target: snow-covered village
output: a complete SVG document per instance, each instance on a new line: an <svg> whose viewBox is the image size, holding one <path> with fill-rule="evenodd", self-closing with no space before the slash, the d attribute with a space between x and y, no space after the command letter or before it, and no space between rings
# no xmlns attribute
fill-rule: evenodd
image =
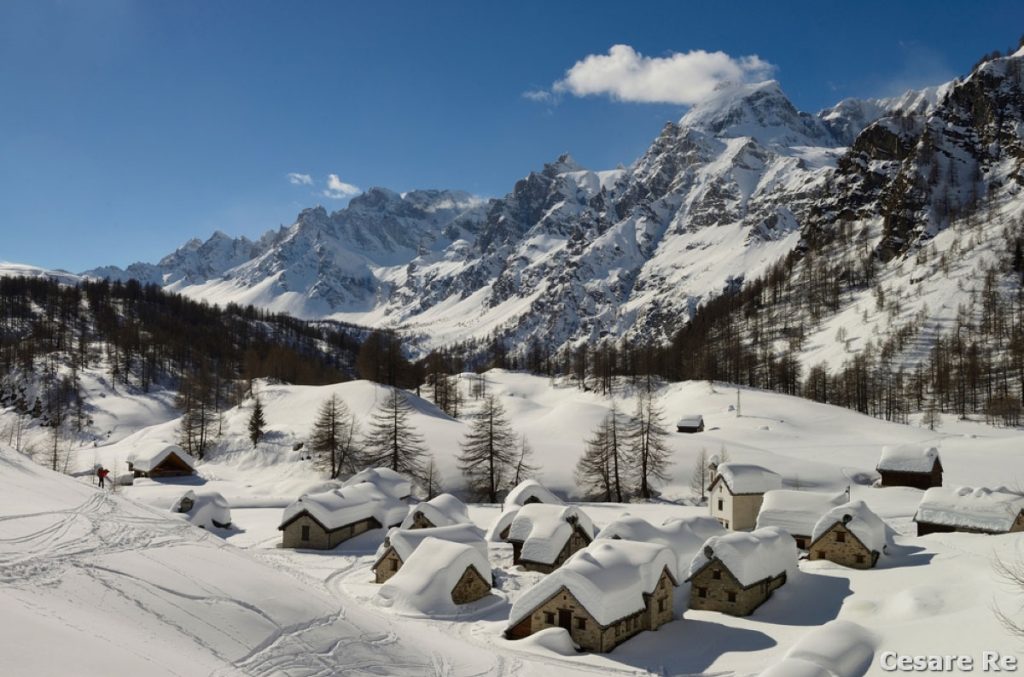
<svg viewBox="0 0 1024 677"><path fill-rule="evenodd" d="M0 4L0 83L9 100L0 109L0 677L441 675L445 677L587 675L834 677L897 674L1024 674L1024 36L1024 5L1001 0L977 6L893 4L694 5L383 3L13 2Z"/></svg>

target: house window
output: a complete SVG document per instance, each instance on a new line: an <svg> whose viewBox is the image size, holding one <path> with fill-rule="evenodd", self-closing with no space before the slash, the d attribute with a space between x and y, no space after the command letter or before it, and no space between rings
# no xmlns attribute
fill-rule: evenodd
<svg viewBox="0 0 1024 677"><path fill-rule="evenodd" d="M663 598L659 598L658 601L658 612L660 613L665 611L665 599Z"/></svg>
<svg viewBox="0 0 1024 677"><path fill-rule="evenodd" d="M550 625L554 625L555 621L555 614L552 612L544 612L544 622Z"/></svg>
<svg viewBox="0 0 1024 677"><path fill-rule="evenodd" d="M301 541L310 541L310 527L307 525L303 525L301 528Z"/></svg>
<svg viewBox="0 0 1024 677"><path fill-rule="evenodd" d="M697 587L696 590L697 590L697 594L699 598L706 598L707 596L707 588L703 587Z"/></svg>
<svg viewBox="0 0 1024 677"><path fill-rule="evenodd" d="M717 504L717 508L720 512L724 510L724 503L723 499L718 499Z"/></svg>
<svg viewBox="0 0 1024 677"><path fill-rule="evenodd" d="M734 603L736 600L736 592L732 591L727 591L727 599L730 603Z"/></svg>
<svg viewBox="0 0 1024 677"><path fill-rule="evenodd" d="M398 569L398 563L397 559L391 559L390 562L390 570L393 571L397 571Z"/></svg>
<svg viewBox="0 0 1024 677"><path fill-rule="evenodd" d="M715 568L712 572L712 578L716 580L720 580L722 576L721 575L721 570Z"/></svg>
<svg viewBox="0 0 1024 677"><path fill-rule="evenodd" d="M846 541L846 534L843 532L836 532L835 535L835 539L837 543L845 543Z"/></svg>
<svg viewBox="0 0 1024 677"><path fill-rule="evenodd" d="M579 630L586 630L586 618L576 617L576 628Z"/></svg>
<svg viewBox="0 0 1024 677"><path fill-rule="evenodd" d="M863 564L865 560L864 556L861 554L857 554L855 557L857 563L859 564Z"/></svg>

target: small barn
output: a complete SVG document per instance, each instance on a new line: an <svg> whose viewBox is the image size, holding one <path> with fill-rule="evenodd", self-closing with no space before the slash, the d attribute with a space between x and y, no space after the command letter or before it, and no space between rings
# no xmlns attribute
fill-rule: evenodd
<svg viewBox="0 0 1024 677"><path fill-rule="evenodd" d="M366 482L372 484L382 492L399 500L407 500L411 494L412 484L405 476L387 467L366 468L351 476L342 483L342 487L352 486Z"/></svg>
<svg viewBox="0 0 1024 677"><path fill-rule="evenodd" d="M677 432L684 433L697 433L705 431L705 425L702 415L687 415L678 419L676 424Z"/></svg>
<svg viewBox="0 0 1024 677"><path fill-rule="evenodd" d="M902 486L923 489L942 486L943 469L937 448L908 444L883 447L880 459L876 468L881 477L880 487Z"/></svg>
<svg viewBox="0 0 1024 677"><path fill-rule="evenodd" d="M562 565L572 554L588 545L593 539L596 532L590 518L577 507L534 503L523 506L516 515L509 527L508 540L513 546L513 564L521 566L528 570L549 573Z"/></svg>
<svg viewBox="0 0 1024 677"><path fill-rule="evenodd" d="M548 628L564 627L576 644L588 651L607 652L644 630L654 630L673 619L673 589L678 585L673 571L675 558L669 549L660 544L609 539L597 541L573 555L566 564L520 596L513 605L505 635L508 639L519 639Z"/></svg>
<svg viewBox="0 0 1024 677"><path fill-rule="evenodd" d="M857 500L834 508L820 518L813 530L812 538L808 548L808 559L813 560L825 559L850 568L863 569L873 568L886 550L891 530L864 502Z"/></svg>
<svg viewBox="0 0 1024 677"><path fill-rule="evenodd" d="M615 520L602 529L595 540L596 543L606 539L625 540L658 544L669 548L675 556L677 565L673 573L677 580L683 580L688 574L688 567L693 558L709 538L728 533L719 521L709 516L702 516L666 519L661 525L655 525L639 517L627 515Z"/></svg>
<svg viewBox="0 0 1024 677"><path fill-rule="evenodd" d="M282 548L331 549L350 538L371 530L400 524L409 510L405 502L385 493L369 481L324 492L304 495L285 508L279 530L283 532Z"/></svg>
<svg viewBox="0 0 1024 677"><path fill-rule="evenodd" d="M766 492L782 488L782 478L777 474L759 465L726 462L716 466L714 478L708 489L710 514L721 522L724 527L736 531L740 531L754 528Z"/></svg>
<svg viewBox="0 0 1024 677"><path fill-rule="evenodd" d="M814 528L822 516L836 507L847 503L848 499L845 491L838 494L780 489L766 492L757 519L756 528L774 526L784 529L793 537L799 549L806 550L811 540Z"/></svg>
<svg viewBox="0 0 1024 677"><path fill-rule="evenodd" d="M373 568L376 584L384 583L401 570L404 564L416 550L426 539L431 538L468 545L475 548L486 558L488 553L483 531L473 524L458 524L441 527L425 528L391 528L378 550Z"/></svg>
<svg viewBox="0 0 1024 677"><path fill-rule="evenodd" d="M487 539L493 542L507 540L509 528L520 508L525 505L537 503L542 503L552 505L564 505L563 501L536 480L530 478L520 483L508 493L503 503L503 508L501 513L488 530Z"/></svg>
<svg viewBox="0 0 1024 677"><path fill-rule="evenodd" d="M769 527L745 533L733 533L709 539L690 564L688 581L691 582L690 609L717 611L736 616L748 616L769 598L774 591L786 583L788 577L796 571L798 554L792 537L785 531L776 527Z"/></svg>
<svg viewBox="0 0 1024 677"><path fill-rule="evenodd" d="M196 492L189 490L182 495L171 507L171 512L179 515L192 524L204 528L229 528L232 522L229 504L219 492Z"/></svg>
<svg viewBox="0 0 1024 677"><path fill-rule="evenodd" d="M1004 534L1024 531L1024 495L1000 487L995 489L963 487L954 488L934 487L925 492L914 516L918 537L932 533L957 532L987 534Z"/></svg>
<svg viewBox="0 0 1024 677"><path fill-rule="evenodd" d="M438 615L456 612L459 605L471 603L488 595L492 587L492 571L486 555L475 546L432 537L424 538L402 567L378 590L378 600L386 606L399 607L428 615Z"/></svg>
<svg viewBox="0 0 1024 677"><path fill-rule="evenodd" d="M128 471L132 473L134 478L156 478L186 476L196 474L191 457L180 446L173 444L159 444L136 449L127 458Z"/></svg>
<svg viewBox="0 0 1024 677"><path fill-rule="evenodd" d="M410 507L408 514L401 524L402 529L414 529L439 527L471 522L466 505L452 494L443 493L428 501L421 502Z"/></svg>

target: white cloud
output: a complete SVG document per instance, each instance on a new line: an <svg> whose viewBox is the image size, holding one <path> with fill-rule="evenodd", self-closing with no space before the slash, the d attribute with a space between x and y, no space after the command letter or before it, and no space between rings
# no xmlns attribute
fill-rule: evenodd
<svg viewBox="0 0 1024 677"><path fill-rule="evenodd" d="M290 183L296 185L313 185L313 180L310 174L295 173L293 172L286 175Z"/></svg>
<svg viewBox="0 0 1024 677"><path fill-rule="evenodd" d="M550 102L555 96L549 91L541 89L537 89L535 90L530 90L523 92L522 97L537 102Z"/></svg>
<svg viewBox="0 0 1024 677"><path fill-rule="evenodd" d="M674 53L665 57L648 57L638 53L629 45L612 45L607 54L589 55L579 61L566 72L565 77L552 86L552 94L567 92L576 96L603 95L622 101L649 103L667 103L691 105L706 97L722 82L740 82L764 80L771 76L776 67L755 55L735 58L721 51L711 52L696 50L684 53Z"/></svg>
<svg viewBox="0 0 1024 677"><path fill-rule="evenodd" d="M356 186L342 181L337 174L328 174L327 186L323 193L324 196L334 199L344 199L352 197L363 191Z"/></svg>

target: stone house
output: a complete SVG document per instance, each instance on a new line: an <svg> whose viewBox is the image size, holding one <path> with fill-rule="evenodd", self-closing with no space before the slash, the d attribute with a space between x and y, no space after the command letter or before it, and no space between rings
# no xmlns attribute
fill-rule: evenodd
<svg viewBox="0 0 1024 677"><path fill-rule="evenodd" d="M134 450L127 460L128 469L135 478L147 477L152 478L186 476L196 474L191 457L180 446L173 444L159 444Z"/></svg>
<svg viewBox="0 0 1024 677"><path fill-rule="evenodd" d="M1024 532L1024 495L1000 487L995 489L963 487L956 488L934 487L925 491L914 517L919 537L931 533L958 532L987 534L998 534Z"/></svg>
<svg viewBox="0 0 1024 677"><path fill-rule="evenodd" d="M502 511L497 519L492 523L487 533L487 539L493 542L506 540L511 523L522 506L537 503L543 503L551 505L564 505L563 501L536 480L530 478L520 483L508 493L503 503Z"/></svg>
<svg viewBox="0 0 1024 677"><path fill-rule="evenodd" d="M776 527L768 527L750 532L729 534L710 538L690 564L688 580L691 584L690 609L717 611L736 616L748 616L769 598L773 591L785 584L789 576L796 570L797 552L793 539L787 532Z"/></svg>
<svg viewBox="0 0 1024 677"><path fill-rule="evenodd" d="M832 509L822 517L815 526L808 549L808 559L813 560L825 559L850 568L863 569L874 568L882 554L886 552L891 530L863 501L853 501Z"/></svg>
<svg viewBox="0 0 1024 677"><path fill-rule="evenodd" d="M383 583L393 577L421 544L429 538L468 545L477 549L486 560L488 553L487 546L482 530L472 524L456 524L442 527L414 528L395 528L390 530L376 553L376 558L372 568L377 584Z"/></svg>
<svg viewBox="0 0 1024 677"><path fill-rule="evenodd" d="M942 486L943 469L937 448L907 444L883 447L880 459L876 468L881 477L879 486L884 487L902 486L923 489Z"/></svg>
<svg viewBox="0 0 1024 677"><path fill-rule="evenodd" d="M676 424L677 432L684 433L697 433L705 431L705 425L702 415L689 415L681 417Z"/></svg>
<svg viewBox="0 0 1024 677"><path fill-rule="evenodd" d="M283 532L282 548L331 549L353 537L371 530L398 525L407 514L408 508L405 502L386 493L370 482L364 482L324 492L304 495L285 508L279 530Z"/></svg>
<svg viewBox="0 0 1024 677"><path fill-rule="evenodd" d="M421 502L410 507L409 513L400 525L402 529L417 529L449 526L454 524L471 523L466 505L456 497L448 493L443 493L428 501Z"/></svg>
<svg viewBox="0 0 1024 677"><path fill-rule="evenodd" d="M342 488L367 482L375 486L379 491L396 499L404 501L410 499L412 484L405 476L387 467L376 467L374 468L367 468L354 474L342 483Z"/></svg>
<svg viewBox="0 0 1024 677"><path fill-rule="evenodd" d="M677 584L674 573L675 557L665 546L622 539L604 539L593 543L570 558L565 564L522 595L513 605L505 635L508 639L519 639L548 628L560 627L566 630L577 645L588 651L607 652L644 630L653 630L674 619L673 591Z"/></svg>
<svg viewBox="0 0 1024 677"><path fill-rule="evenodd" d="M225 498L218 492L202 492L198 493L192 490L188 490L172 504L170 511L191 523L202 528L209 528L214 527L224 529L230 528L232 520L229 505Z"/></svg>
<svg viewBox="0 0 1024 677"><path fill-rule="evenodd" d="M757 517L756 528L773 526L785 529L794 539L799 550L806 550L812 538L812 532L821 517L837 506L847 503L848 499L846 492L838 494L780 489L766 492Z"/></svg>
<svg viewBox="0 0 1024 677"><path fill-rule="evenodd" d="M559 567L572 555L589 544L594 538L596 531L589 517L582 511L572 506L532 503L521 507L510 525L507 540L513 547L513 564L519 565L528 570L549 573Z"/></svg>
<svg viewBox="0 0 1024 677"><path fill-rule="evenodd" d="M401 568L383 584L378 593L381 598L394 603L398 602L426 614L444 613L451 606L471 603L488 595L492 587L492 573L481 532L478 532L479 542L484 545L483 551L474 545L431 537L423 538ZM436 531L445 527L435 529L422 529L417 532Z"/></svg>
<svg viewBox="0 0 1024 677"><path fill-rule="evenodd" d="M728 533L719 521L709 516L701 516L667 519L660 525L655 525L639 517L627 515L615 520L602 529L595 540L596 543L606 539L621 539L662 545L670 549L676 557L677 566L673 573L677 581L682 580L687 576L687 569L694 556L709 538Z"/></svg>
<svg viewBox="0 0 1024 677"><path fill-rule="evenodd" d="M765 492L782 488L782 480L779 475L767 469L757 465L726 462L715 467L715 476L708 489L710 514L721 522L725 528L735 531L754 529Z"/></svg>

